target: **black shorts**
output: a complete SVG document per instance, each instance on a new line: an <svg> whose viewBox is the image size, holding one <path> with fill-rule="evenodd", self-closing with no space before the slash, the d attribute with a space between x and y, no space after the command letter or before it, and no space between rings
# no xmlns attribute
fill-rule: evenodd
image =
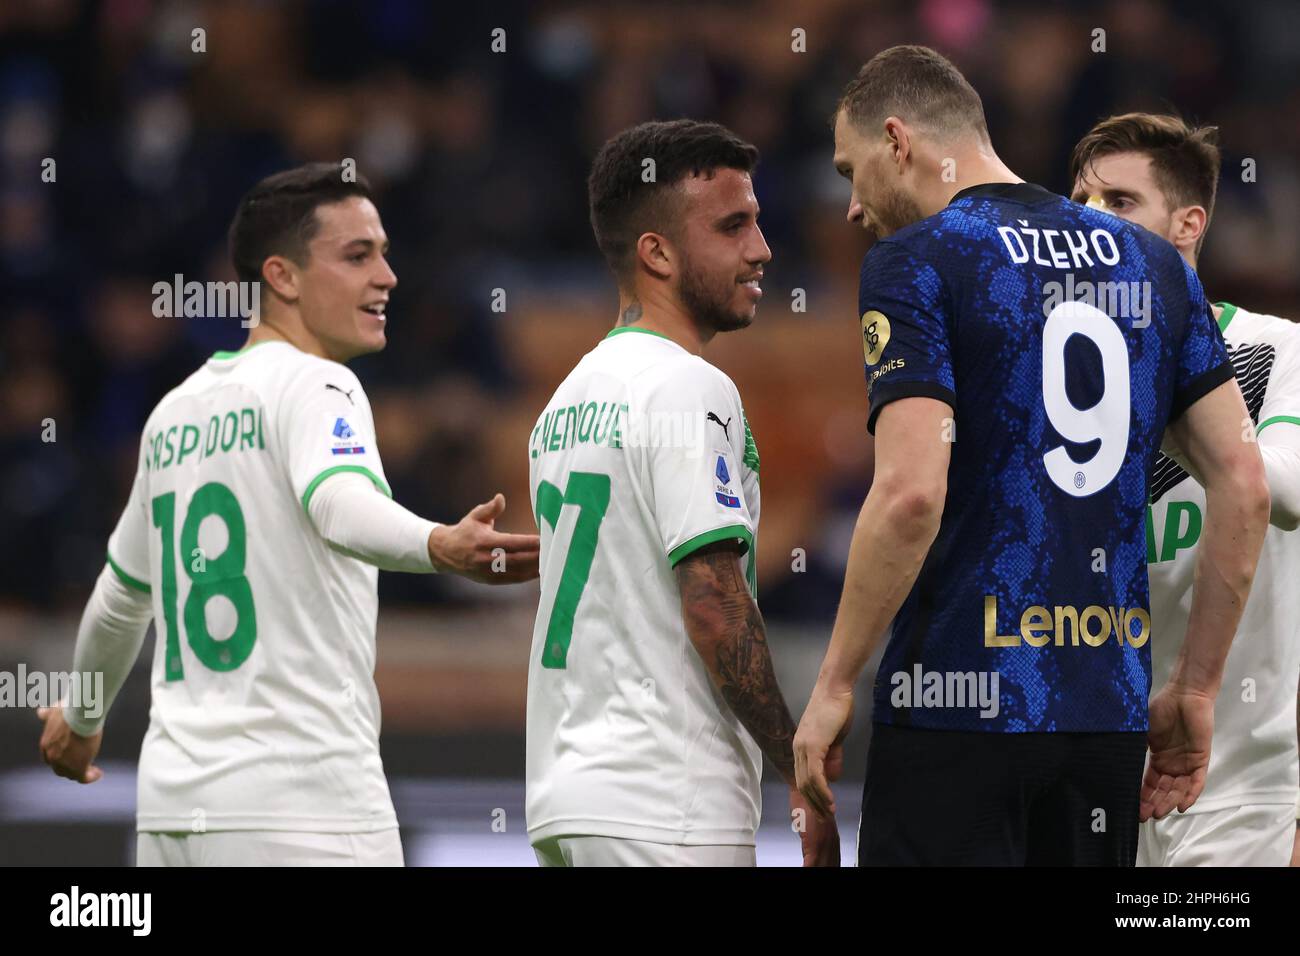
<svg viewBox="0 0 1300 956"><path fill-rule="evenodd" d="M987 865L992 866L1133 866L1137 849L1139 797L1146 747L1145 733L999 733L925 730L874 723L869 750L858 844L859 866Z"/></svg>

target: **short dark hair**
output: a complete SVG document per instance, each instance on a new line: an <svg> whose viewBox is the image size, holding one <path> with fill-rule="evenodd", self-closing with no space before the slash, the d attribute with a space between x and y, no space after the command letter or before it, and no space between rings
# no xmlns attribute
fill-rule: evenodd
<svg viewBox="0 0 1300 956"><path fill-rule="evenodd" d="M857 75L845 86L831 121L843 111L859 130L872 131L891 115L946 137L973 131L986 143L989 137L981 98L959 70L946 58L931 48L918 45L898 45L880 52L860 68Z"/></svg>
<svg viewBox="0 0 1300 956"><path fill-rule="evenodd" d="M1153 178L1171 209L1199 205L1207 211L1207 223L1213 212L1221 163L1217 126L1192 126L1180 115L1134 112L1110 117L1097 123L1074 147L1070 161L1070 181L1072 186L1094 161L1108 155L1131 152L1142 154L1150 159ZM1204 231L1197 246L1198 251L1204 239Z"/></svg>
<svg viewBox="0 0 1300 956"><path fill-rule="evenodd" d="M228 233L229 254L240 281L260 281L263 262L271 255L283 255L303 266L307 261L308 245L321 225L315 214L316 208L355 196L372 199L371 187L363 175L355 174L354 181L346 181L339 163L318 162L307 164L263 178L241 199Z"/></svg>
<svg viewBox="0 0 1300 956"><path fill-rule="evenodd" d="M709 174L722 167L750 173L758 163L759 150L719 124L681 119L647 122L625 130L607 141L596 156L588 180L590 220L599 248L621 285L632 273L632 254L639 237L646 232L672 233L680 207L673 201L676 185L689 175ZM647 159L653 160L654 181L644 181Z"/></svg>

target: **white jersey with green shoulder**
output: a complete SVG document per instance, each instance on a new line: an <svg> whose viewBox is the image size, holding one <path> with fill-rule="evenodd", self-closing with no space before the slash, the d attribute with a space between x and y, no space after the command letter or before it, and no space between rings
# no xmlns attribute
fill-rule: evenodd
<svg viewBox="0 0 1300 956"><path fill-rule="evenodd" d="M1215 710L1215 730L1205 788L1189 812L1196 813L1250 804L1295 803L1297 796L1296 700L1300 653L1300 534L1269 526L1250 595L1229 654ZM1152 627L1152 692L1158 692L1170 678L1189 620L1194 570L1206 501L1204 489L1172 460L1160 455L1152 473L1147 535ZM1220 324L1261 446L1279 437L1294 442L1294 430L1300 429L1300 328L1290 321L1221 304Z"/></svg>
<svg viewBox="0 0 1300 956"><path fill-rule="evenodd" d="M156 631L150 718L139 765L138 830L143 831L285 830L327 832L368 832L397 826L378 748L380 708L374 683L377 569L332 550L310 522L306 508L320 481L341 470L366 474L384 494L390 494L376 446L371 408L356 376L340 364L307 354L284 342L266 342L237 353L218 353L161 401L146 423L132 496L109 542L108 561L126 583L151 593Z"/></svg>
<svg viewBox="0 0 1300 956"><path fill-rule="evenodd" d="M735 385L723 372L660 334L628 326L614 330L578 363L548 403L530 437L530 489L541 538L541 591L530 660L527 708L527 822L532 843L559 835L594 835L687 845L712 844L753 845L760 812L761 752L714 686L685 629L674 566L701 546L727 538L743 543L750 591L754 591L753 558L759 513L758 456Z"/></svg>

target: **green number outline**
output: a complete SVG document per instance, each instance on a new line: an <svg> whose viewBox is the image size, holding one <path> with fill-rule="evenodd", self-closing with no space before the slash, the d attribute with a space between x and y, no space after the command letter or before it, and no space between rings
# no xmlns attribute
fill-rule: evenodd
<svg viewBox="0 0 1300 956"><path fill-rule="evenodd" d="M184 678L183 664L180 652L176 616L176 601L177 589L175 565L175 492L170 492L156 497L152 501L152 517L154 527L160 529L162 541L162 600L165 628L165 677L167 681L180 680Z"/></svg>
<svg viewBox="0 0 1300 956"><path fill-rule="evenodd" d="M546 632L541 660L543 668L565 669L577 609L588 581L598 542L600 526L608 509L611 493L611 484L609 475L576 471L569 473L563 494L556 486L544 481L539 482L536 507L538 526L544 519L555 531L564 505L576 505L580 509L562 571Z"/></svg>
<svg viewBox="0 0 1300 956"><path fill-rule="evenodd" d="M257 639L256 611L250 583L245 574L247 547L246 521L237 499L228 486L214 481L201 486L191 499L180 534L181 555L190 556L199 551L198 539L201 522L210 515L220 518L227 528L227 546L220 555L203 559L197 570L190 561L181 564L192 585L183 608L183 622L188 644L200 662L212 671L225 672L238 668L249 658ZM153 498L154 525L162 531L163 610L166 628L165 677L168 681L184 679L176 616L175 492ZM236 627L229 638L221 642L212 637L207 626L205 611L208 600L218 595L226 596L236 609Z"/></svg>

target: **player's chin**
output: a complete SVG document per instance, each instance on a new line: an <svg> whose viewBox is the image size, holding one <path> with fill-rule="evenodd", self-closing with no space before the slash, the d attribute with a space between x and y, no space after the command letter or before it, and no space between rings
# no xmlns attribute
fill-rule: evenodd
<svg viewBox="0 0 1300 956"><path fill-rule="evenodd" d="M357 354L369 354L383 350L387 346L386 330L383 326L377 327L371 326L370 328L358 329L355 339L355 346Z"/></svg>
<svg viewBox="0 0 1300 956"><path fill-rule="evenodd" d="M749 292L742 287L742 291L733 302L733 308L729 311L730 327L736 329L747 327L754 321L757 311L758 303Z"/></svg>
<svg viewBox="0 0 1300 956"><path fill-rule="evenodd" d="M747 308L730 311L717 317L716 332L729 332L746 328L751 325L755 318L756 308L752 306Z"/></svg>

